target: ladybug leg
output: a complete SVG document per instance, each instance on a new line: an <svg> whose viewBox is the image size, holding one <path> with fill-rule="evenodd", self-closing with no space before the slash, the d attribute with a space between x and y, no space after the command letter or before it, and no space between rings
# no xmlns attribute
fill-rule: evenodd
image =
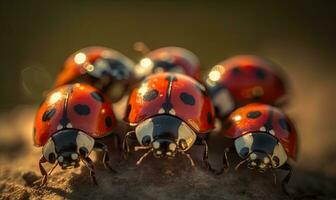
<svg viewBox="0 0 336 200"><path fill-rule="evenodd" d="M94 147L95 149L99 149L103 151L104 152L103 157L103 163L105 168L110 170L114 173L116 173L116 172L111 166L109 163L110 159L109 155L108 148L105 144L99 142L95 142Z"/></svg>
<svg viewBox="0 0 336 200"><path fill-rule="evenodd" d="M228 154L230 150L231 149L227 148L224 150L223 161L223 166L226 171L229 167L229 165Z"/></svg>
<svg viewBox="0 0 336 200"><path fill-rule="evenodd" d="M189 160L192 167L195 167L195 164L193 160L190 155L191 154L186 153L183 151L181 151L182 155L185 155L188 159Z"/></svg>
<svg viewBox="0 0 336 200"><path fill-rule="evenodd" d="M207 170L208 168L209 170L212 169L210 163L208 161L208 147L207 143L205 139L204 140L203 138L202 143L204 146L204 151L202 160Z"/></svg>
<svg viewBox="0 0 336 200"><path fill-rule="evenodd" d="M136 165L140 165L144 158L145 158L154 150L152 149L151 149L142 156L140 158L137 162Z"/></svg>
<svg viewBox="0 0 336 200"><path fill-rule="evenodd" d="M129 137L130 137L135 134L135 131L129 131L125 136L123 140L123 146L124 158L127 159L128 157L129 152L130 152L129 142L128 141Z"/></svg>
<svg viewBox="0 0 336 200"><path fill-rule="evenodd" d="M98 181L97 183L95 172L94 169L93 161L88 157L84 157L86 158L82 159L83 162L90 171L90 175L92 180L95 185L98 185Z"/></svg>
<svg viewBox="0 0 336 200"><path fill-rule="evenodd" d="M57 167L58 163L56 162L53 167L52 167L48 173L48 175L51 175L54 169Z"/></svg>
<svg viewBox="0 0 336 200"><path fill-rule="evenodd" d="M222 160L223 162L223 166L220 170L216 171L215 169L211 168L209 169L217 175L223 174L225 172L229 169L229 165L228 154L230 150L230 148L226 148L224 151Z"/></svg>
<svg viewBox="0 0 336 200"><path fill-rule="evenodd" d="M245 159L243 160L236 165L235 169L237 172L240 167L242 165L248 161L248 159Z"/></svg>
<svg viewBox="0 0 336 200"><path fill-rule="evenodd" d="M287 163L286 163L279 168L280 169L288 171L288 173L282 181L282 189L286 195L290 195L289 194L286 187L292 175L292 167Z"/></svg>
<svg viewBox="0 0 336 200"><path fill-rule="evenodd" d="M47 177L48 175L45 169L42 164L47 162L46 158L43 156L42 155L39 161L39 166L40 172L43 176L40 187L41 187L46 184L47 180Z"/></svg>
<svg viewBox="0 0 336 200"><path fill-rule="evenodd" d="M113 133L114 140L114 144L116 148L116 149L120 149L121 142L120 139L119 135L115 133Z"/></svg>

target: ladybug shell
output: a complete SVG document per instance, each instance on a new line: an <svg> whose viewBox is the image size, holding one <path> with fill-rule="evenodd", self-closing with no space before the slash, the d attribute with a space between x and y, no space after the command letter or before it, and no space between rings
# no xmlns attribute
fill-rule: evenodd
<svg viewBox="0 0 336 200"><path fill-rule="evenodd" d="M297 151L297 134L295 128L289 118L282 112L277 108L264 104L257 104L256 103L247 105L236 110L230 115L228 119L224 125L226 129L224 135L229 138L237 138L241 136L249 133L258 132L265 132L270 134L276 137L280 142L289 156L295 159Z"/></svg>
<svg viewBox="0 0 336 200"><path fill-rule="evenodd" d="M182 74L170 73L159 73L150 76L143 81L140 87L133 90L131 94L125 120L134 125L139 123L148 118L161 114L166 114L175 116L181 119L185 122L198 133L206 133L214 128L214 109L210 99L208 96L204 86L192 78Z"/></svg>
<svg viewBox="0 0 336 200"><path fill-rule="evenodd" d="M116 125L115 117L111 107L111 103L106 96L105 96L93 87L86 84L81 84L80 83L62 86L50 92L45 100L38 109L35 121L34 144L37 146L43 146L51 136L61 130L69 128L78 129L84 132L94 138L99 138L108 135Z"/></svg>
<svg viewBox="0 0 336 200"><path fill-rule="evenodd" d="M227 59L213 67L208 76L206 82L211 96L220 89L227 89L230 94L235 108L253 102L259 102L274 105L278 105L284 103L286 92L286 86L283 77L280 75L281 73L274 64L264 59L255 56L245 55L237 56Z"/></svg>
<svg viewBox="0 0 336 200"><path fill-rule="evenodd" d="M76 52L69 57L67 59L64 64L64 67L60 74L57 76L55 84L56 87L74 82L74 81L78 82L79 81L88 83L92 84L93 80L87 77L81 77L84 75L89 75L89 77L98 79L103 77L105 75L111 75L109 67L112 67L112 65L121 66L122 65L129 74L125 79L129 79L133 74L133 62L125 56L118 52L114 50L108 48L102 47L90 47L84 48ZM96 62L100 60L107 62Z"/></svg>
<svg viewBox="0 0 336 200"><path fill-rule="evenodd" d="M164 47L152 51L148 53L146 57L150 59L153 63L153 67L152 72L157 72L157 70L161 71L172 72L176 72L185 74L194 78L198 80L200 79L200 62L196 55L190 51L186 49L178 47Z"/></svg>

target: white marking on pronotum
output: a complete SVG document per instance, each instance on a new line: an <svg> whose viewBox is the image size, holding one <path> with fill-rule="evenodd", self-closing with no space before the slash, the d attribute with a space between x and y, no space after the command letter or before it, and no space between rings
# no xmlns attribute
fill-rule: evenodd
<svg viewBox="0 0 336 200"><path fill-rule="evenodd" d="M275 135L275 133L273 129L268 132L272 135Z"/></svg>
<svg viewBox="0 0 336 200"><path fill-rule="evenodd" d="M262 128L261 126L259 130L262 131L266 131L266 129L263 125Z"/></svg>
<svg viewBox="0 0 336 200"><path fill-rule="evenodd" d="M163 108L159 108L161 109L157 112L160 114L164 113L165 112Z"/></svg>
<svg viewBox="0 0 336 200"><path fill-rule="evenodd" d="M174 115L176 114L175 110L173 109L172 108L169 112L169 114Z"/></svg>
<svg viewBox="0 0 336 200"><path fill-rule="evenodd" d="M60 123L57 127L57 130L61 130L63 127Z"/></svg>
<svg viewBox="0 0 336 200"><path fill-rule="evenodd" d="M72 128L73 127L71 123L68 123L66 126L66 128Z"/></svg>

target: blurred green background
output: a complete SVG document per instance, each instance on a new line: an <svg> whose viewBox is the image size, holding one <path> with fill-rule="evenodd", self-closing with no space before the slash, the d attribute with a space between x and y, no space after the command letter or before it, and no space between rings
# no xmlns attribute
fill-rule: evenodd
<svg viewBox="0 0 336 200"><path fill-rule="evenodd" d="M172 45L184 47L193 51L200 57L204 69L215 64L227 57L236 54L248 53L265 56L282 65L286 71L301 69L306 73L309 81L307 86L317 81L332 80L335 74L334 62L336 50L336 20L335 3L323 1L286 2L281 1L145 1L128 1L1 1L0 18L1 60L0 87L1 92L0 105L0 111L8 110L19 104L35 103L41 97L37 94L27 95L22 88L21 71L28 67L36 67L47 70L52 80L60 69L66 57L80 48L90 45L102 45L116 49L137 61L141 56L131 48L135 41L143 41L151 48ZM297 78L290 74L292 79ZM334 85L334 80L329 82Z"/></svg>

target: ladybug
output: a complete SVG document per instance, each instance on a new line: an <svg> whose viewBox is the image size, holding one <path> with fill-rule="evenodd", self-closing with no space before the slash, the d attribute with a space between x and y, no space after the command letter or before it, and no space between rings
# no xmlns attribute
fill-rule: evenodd
<svg viewBox="0 0 336 200"><path fill-rule="evenodd" d="M59 74L56 79L55 85L56 87L71 83L82 82L87 83L96 87L105 93L115 102L121 99L127 89L131 87L135 83L134 68L134 63L129 58L114 50L103 47L95 46L81 49L73 54L65 61L63 70Z"/></svg>
<svg viewBox="0 0 336 200"><path fill-rule="evenodd" d="M178 153L185 155L189 160L193 167L194 163L191 157L186 151L190 149L195 142L205 146L203 158L204 163L208 165L207 160L207 149L206 136L214 127L214 108L204 86L189 76L181 74L167 72L152 75L146 78L139 87L134 89L130 96L125 120L136 129L127 133L124 139L123 146L127 155L130 150L128 139L131 136L135 136L140 146L134 147L134 150L145 149L149 150L138 160L137 164L140 164L142 160L152 152L155 158L172 158Z"/></svg>
<svg viewBox="0 0 336 200"><path fill-rule="evenodd" d="M190 51L186 49L178 47L163 47L143 54L146 56L140 60L139 64L136 65L135 69L136 73L139 78L143 78L151 74L159 72L169 72L180 73L185 74L194 78L198 80L200 79L200 62L196 55Z"/></svg>
<svg viewBox="0 0 336 200"><path fill-rule="evenodd" d="M43 176L42 185L46 183L48 175L42 164L48 162L55 165L49 173L50 175L52 170L59 165L63 169L74 168L79 167L81 161L89 168L92 179L95 184L97 183L95 175L93 163L89 156L93 149L104 151L103 162L106 168L114 171L109 164L109 160L108 149L106 145L94 140L111 134L116 125L116 120L112 109L110 100L97 89L89 85L81 83L75 84L65 85L55 89L48 94L45 101L41 105L38 110L35 120L34 137L34 144L38 147L42 147L42 155L39 161L39 165L40 171Z"/></svg>
<svg viewBox="0 0 336 200"><path fill-rule="evenodd" d="M280 169L289 171L289 172L282 182L283 189L289 181L292 173L292 169L288 162L289 158L295 160L297 152L297 134L294 126L290 119L278 108L266 104L254 103L242 107L234 111L228 118L225 123L225 130L223 133L224 137L231 139L233 143L231 149L234 147L235 151L242 160L236 167L237 170L242 164L247 163L248 168L263 172L269 169ZM226 149L223 158L224 169L228 167L227 153Z"/></svg>
<svg viewBox="0 0 336 200"><path fill-rule="evenodd" d="M217 116L221 118L225 118L236 108L250 103L257 102L278 106L285 103L287 96L287 90L286 81L280 71L279 67L267 60L260 57L249 55L240 55L225 60L214 66L208 74L206 81L206 85L210 95L216 108Z"/></svg>

